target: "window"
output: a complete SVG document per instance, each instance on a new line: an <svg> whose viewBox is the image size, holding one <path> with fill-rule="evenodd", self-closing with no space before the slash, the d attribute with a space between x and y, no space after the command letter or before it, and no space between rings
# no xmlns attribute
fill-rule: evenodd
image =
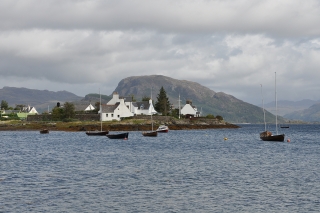
<svg viewBox="0 0 320 213"><path fill-rule="evenodd" d="M106 117L108 117L108 114L106 114Z"/></svg>
<svg viewBox="0 0 320 213"><path fill-rule="evenodd" d="M121 115L116 116L119 118L120 116Z"/></svg>
<svg viewBox="0 0 320 213"><path fill-rule="evenodd" d="M111 117L113 117L113 114L111 114Z"/></svg>

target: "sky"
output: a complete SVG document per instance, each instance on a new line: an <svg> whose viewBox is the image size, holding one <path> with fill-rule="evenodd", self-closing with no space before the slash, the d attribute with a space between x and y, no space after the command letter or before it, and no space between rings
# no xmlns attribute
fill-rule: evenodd
<svg viewBox="0 0 320 213"><path fill-rule="evenodd" d="M55 91L65 90L81 96L91 93L111 94L122 79L132 76L151 75L163 75L176 79L196 82L216 92L224 92L246 102L254 104L272 102L275 98L275 81L277 86L277 99L296 101L305 99L320 100L320 1L314 0L143 0L0 0L0 88L6 86Z"/></svg>

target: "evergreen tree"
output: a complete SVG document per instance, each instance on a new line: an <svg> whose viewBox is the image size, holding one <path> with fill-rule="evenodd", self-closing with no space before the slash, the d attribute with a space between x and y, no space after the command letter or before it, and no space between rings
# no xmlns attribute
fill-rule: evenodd
<svg viewBox="0 0 320 213"><path fill-rule="evenodd" d="M8 105L7 101L3 100L1 102L1 108L0 109L4 109L4 110L8 109L9 106Z"/></svg>
<svg viewBox="0 0 320 213"><path fill-rule="evenodd" d="M170 105L171 105L168 98L166 94L166 92L162 86L160 90L160 91L157 97L157 102L155 104L155 110L158 112L162 113L162 115L168 115L168 113L170 110Z"/></svg>
<svg viewBox="0 0 320 213"><path fill-rule="evenodd" d="M75 107L73 103L65 102L64 105L64 118L69 119L73 118L75 114Z"/></svg>

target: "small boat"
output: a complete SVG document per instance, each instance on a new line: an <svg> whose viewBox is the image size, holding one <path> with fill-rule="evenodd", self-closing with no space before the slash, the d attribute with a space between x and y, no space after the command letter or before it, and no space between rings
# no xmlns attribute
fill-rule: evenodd
<svg viewBox="0 0 320 213"><path fill-rule="evenodd" d="M106 134L106 136L110 139L122 139L127 140L128 138L128 136L129 132L124 132L126 133L112 134Z"/></svg>
<svg viewBox="0 0 320 213"><path fill-rule="evenodd" d="M282 126L279 128L289 128L289 126Z"/></svg>
<svg viewBox="0 0 320 213"><path fill-rule="evenodd" d="M142 132L142 135L145 136L152 137L156 137L158 132L156 131L152 131L148 132Z"/></svg>
<svg viewBox="0 0 320 213"><path fill-rule="evenodd" d="M86 134L89 136L104 136L110 132L108 131L103 131L102 128L102 111L101 96L100 90L99 88L100 100L100 131L97 130L93 131L86 131Z"/></svg>
<svg viewBox="0 0 320 213"><path fill-rule="evenodd" d="M160 125L156 131L162 133L167 133L169 129L168 126L164 125Z"/></svg>
<svg viewBox="0 0 320 213"><path fill-rule="evenodd" d="M86 131L86 134L89 136L104 136L110 132L108 131Z"/></svg>
<svg viewBox="0 0 320 213"><path fill-rule="evenodd" d="M273 134L269 131L265 131L265 132L260 133L260 139L264 141L269 141L280 142L284 142L285 135L284 134L276 135L271 135Z"/></svg>
<svg viewBox="0 0 320 213"><path fill-rule="evenodd" d="M47 129L42 129L41 131L40 129L40 134L45 134L49 133L49 130Z"/></svg>
<svg viewBox="0 0 320 213"><path fill-rule="evenodd" d="M150 110L151 124L151 131L147 132L142 132L142 135L148 137L157 137L157 133L159 132L153 130L153 126L152 113L152 109ZM149 101L151 104L152 102L152 88L151 90L151 97Z"/></svg>
<svg viewBox="0 0 320 213"><path fill-rule="evenodd" d="M277 114L277 104L276 81L276 72L275 75L275 99L276 107L275 105L276 113L276 130L277 134L275 135L274 135L269 131L266 130L265 114L264 105L263 107L264 117L265 131L260 133L260 139L263 141L281 142L284 142L285 134L278 134ZM261 86L261 94L262 92L262 84ZM263 97L262 99L262 106L263 104Z"/></svg>

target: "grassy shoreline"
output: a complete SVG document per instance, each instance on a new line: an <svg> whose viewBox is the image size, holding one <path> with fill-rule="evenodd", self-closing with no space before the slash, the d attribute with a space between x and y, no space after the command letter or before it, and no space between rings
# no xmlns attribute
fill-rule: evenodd
<svg viewBox="0 0 320 213"><path fill-rule="evenodd" d="M17 121L0 121L0 131L37 131L43 129L48 129L51 131L63 131L70 132L85 131L89 131L100 130L101 124L99 121L84 121L62 122L39 122ZM200 121L191 121L188 119L184 119L171 122L162 123L158 121L154 121L153 124L154 129L157 129L160 124L164 124L168 126L170 130L179 130L202 129L235 128L239 128L239 126L222 121L218 122L210 122L210 120L206 122ZM142 119L129 119L131 120L117 121L110 121L102 122L102 130L117 131L145 131L151 129L151 121Z"/></svg>

